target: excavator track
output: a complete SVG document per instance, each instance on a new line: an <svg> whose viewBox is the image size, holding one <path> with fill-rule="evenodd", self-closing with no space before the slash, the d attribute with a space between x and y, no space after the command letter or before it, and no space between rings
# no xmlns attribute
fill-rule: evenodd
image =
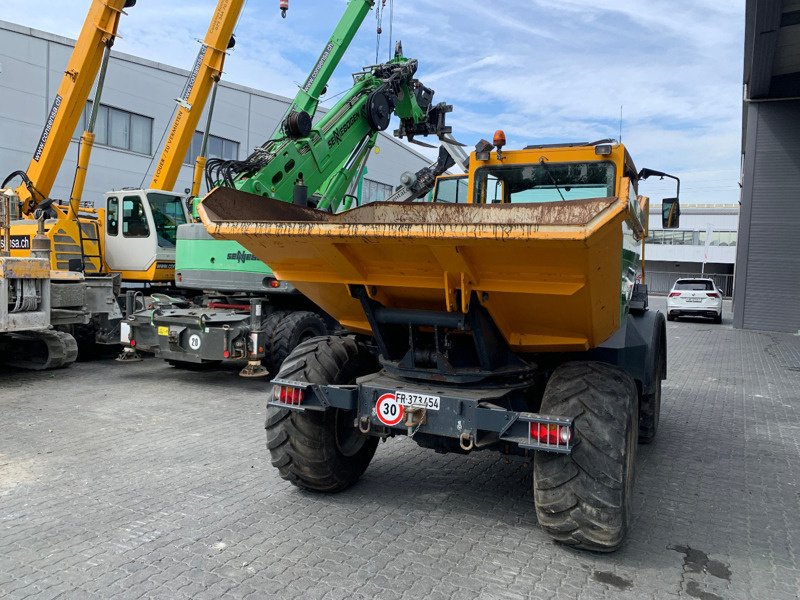
<svg viewBox="0 0 800 600"><path fill-rule="evenodd" d="M7 359L3 362L14 367L32 370L49 370L68 367L78 358L78 343L72 335L58 331L48 330L17 333L9 334L9 342L5 346Z"/></svg>

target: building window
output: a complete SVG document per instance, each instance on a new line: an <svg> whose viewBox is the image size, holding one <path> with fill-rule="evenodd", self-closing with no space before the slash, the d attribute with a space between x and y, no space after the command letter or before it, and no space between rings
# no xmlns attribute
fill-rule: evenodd
<svg viewBox="0 0 800 600"><path fill-rule="evenodd" d="M239 142L234 141L210 134L209 133L207 151L207 158L220 158L226 160L238 160L239 156ZM201 152L203 135L203 131L195 131L187 156L184 162L189 165L193 165L197 157Z"/></svg>
<svg viewBox="0 0 800 600"><path fill-rule="evenodd" d="M153 119L148 117L101 104L99 108L95 128L95 144L108 146L147 155L152 154L152 137ZM92 108L92 101L88 101L85 107L74 137L80 138L83 132L87 128Z"/></svg>
<svg viewBox="0 0 800 600"><path fill-rule="evenodd" d="M368 179L364 178L361 202L361 204L366 204L378 201L382 201L389 197L394 191L392 186Z"/></svg>
<svg viewBox="0 0 800 600"><path fill-rule="evenodd" d="M706 231L670 230L651 230L649 235L646 240L646 244L667 245L705 245L707 233ZM714 246L736 246L737 242L737 231L712 231L709 245Z"/></svg>

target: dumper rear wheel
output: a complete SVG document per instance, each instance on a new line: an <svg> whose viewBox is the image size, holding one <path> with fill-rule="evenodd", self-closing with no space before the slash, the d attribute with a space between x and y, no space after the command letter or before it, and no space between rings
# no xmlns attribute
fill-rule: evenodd
<svg viewBox="0 0 800 600"><path fill-rule="evenodd" d="M537 453L534 459L534 494L538 520L543 529L557 541L581 549L603 552L614 551L623 543L630 520L638 431L637 405L638 393L633 379L619 368L600 362L571 362L558 367L548 381L541 406L541 413L574 418L575 446L570 454Z"/></svg>
<svg viewBox="0 0 800 600"><path fill-rule="evenodd" d="M281 477L299 487L318 492L338 492L354 484L367 468L376 450L378 438L362 435L354 425L355 413L335 409L300 412L269 406L267 410L266 428L267 444L273 466L279 470ZM315 383L344 385L355 383L356 378L377 371L379 367L376 359L363 345L348 337L331 336L311 339L298 345L284 362L276 378Z"/></svg>

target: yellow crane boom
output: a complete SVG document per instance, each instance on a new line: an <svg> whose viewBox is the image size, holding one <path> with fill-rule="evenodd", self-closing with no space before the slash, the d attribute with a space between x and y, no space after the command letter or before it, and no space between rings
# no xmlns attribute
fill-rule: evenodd
<svg viewBox="0 0 800 600"><path fill-rule="evenodd" d="M221 77L226 51L232 46L232 38L235 26L244 4L244 0L218 0L217 6L183 95L178 100L178 108L150 185L151 189L171 191L176 183L184 159L189 149L194 132L198 124L202 110L215 83Z"/></svg>
<svg viewBox="0 0 800 600"><path fill-rule="evenodd" d="M16 191L22 203L22 213L27 218L32 218L35 207L49 195L64 158L72 136L77 126L103 58L106 48L115 38L120 18L126 8L133 6L137 0L93 0L70 59L26 173L31 185L21 185ZM62 210L54 205L53 210Z"/></svg>

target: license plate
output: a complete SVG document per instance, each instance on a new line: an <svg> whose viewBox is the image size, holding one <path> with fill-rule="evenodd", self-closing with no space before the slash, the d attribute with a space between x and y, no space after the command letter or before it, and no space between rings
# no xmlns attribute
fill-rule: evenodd
<svg viewBox="0 0 800 600"><path fill-rule="evenodd" d="M168 337L170 333L169 328L168 326L159 326L158 329L158 335L161 336L166 336Z"/></svg>
<svg viewBox="0 0 800 600"><path fill-rule="evenodd" d="M420 407L436 411L440 410L440 398L441 397L402 391L396 391L395 393L396 401L400 404L407 407Z"/></svg>
<svg viewBox="0 0 800 600"><path fill-rule="evenodd" d="M692 302L697 303L702 302L702 299L698 298L687 298L686 301L688 302Z"/></svg>

